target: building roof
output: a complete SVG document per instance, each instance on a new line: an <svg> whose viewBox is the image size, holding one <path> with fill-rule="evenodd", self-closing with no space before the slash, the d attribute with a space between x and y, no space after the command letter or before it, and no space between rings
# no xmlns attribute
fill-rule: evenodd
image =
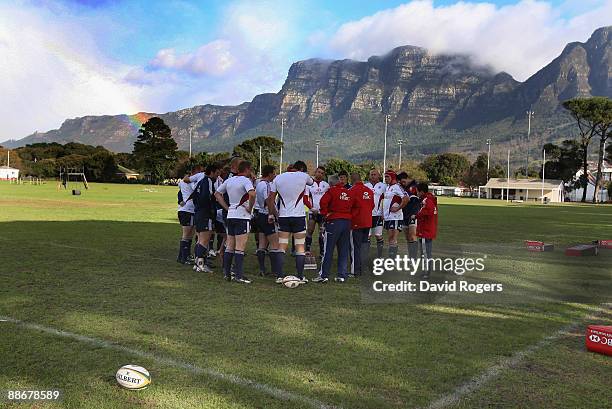
<svg viewBox="0 0 612 409"><path fill-rule="evenodd" d="M4 166L0 166L0 169L7 170L18 170L20 169L13 168L6 165L2 165Z"/></svg>
<svg viewBox="0 0 612 409"><path fill-rule="evenodd" d="M559 189L563 182L561 180L545 179L543 184L541 179L510 179L509 181L505 178L491 178L484 187L487 188L506 188L508 187L512 189Z"/></svg>

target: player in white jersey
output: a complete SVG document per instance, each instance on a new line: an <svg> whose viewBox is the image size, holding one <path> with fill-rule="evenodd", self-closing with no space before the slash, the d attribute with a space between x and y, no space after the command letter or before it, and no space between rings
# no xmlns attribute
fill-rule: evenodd
<svg viewBox="0 0 612 409"><path fill-rule="evenodd" d="M279 250L278 257L283 261L289 242L289 238L293 235L296 248L296 274L305 284L307 281L304 276L306 227L304 201L305 188L314 183L312 178L307 174L307 165L301 161L297 161L291 170L276 176L272 184L268 204L271 219L277 218L279 226ZM279 262L280 269L277 273L277 283L281 283L284 275L282 268L283 262ZM278 198L278 210L276 206L276 198Z"/></svg>
<svg viewBox="0 0 612 409"><path fill-rule="evenodd" d="M274 220L269 220L269 212L267 206L267 199L270 195L272 182L276 175L274 165L265 165L262 169L262 175L261 179L256 186L256 195L255 208L257 212L255 223L257 226L259 238L258 248L256 253L258 259L260 275L262 276L266 275L265 270L265 254L269 252L272 270L274 274L278 273L277 257L275 253L279 253L278 236Z"/></svg>
<svg viewBox="0 0 612 409"><path fill-rule="evenodd" d="M234 280L239 283L250 284L251 282L243 273L244 251L247 243L252 210L255 200L255 190L249 177L252 172L251 162L243 161L238 166L238 174L227 179L219 188L215 193L215 197L220 206L227 211L227 222L226 220L227 234L226 249L224 253L223 262L223 270L225 279L231 282L231 269L233 260L234 272L235 276ZM224 196L226 193L229 198L229 203L226 203Z"/></svg>
<svg viewBox="0 0 612 409"><path fill-rule="evenodd" d="M195 232L194 219L195 208L192 199L189 199L193 192L196 183L187 182L181 179L178 184L179 189L178 200L178 218L182 231L182 235L179 248L179 254L177 258L177 261L182 264L189 264L191 261L191 246L193 238ZM192 169L191 176L192 176L202 171L202 167L198 165Z"/></svg>
<svg viewBox="0 0 612 409"><path fill-rule="evenodd" d="M317 224L319 227L319 254L321 258L323 254L323 242L324 224L322 215L319 213L320 207L320 200L325 193L331 186L324 180L325 176L325 168L322 165L315 170L314 181L313 185L306 187L310 200L312 206L309 213L306 241L306 252L310 254L313 234Z"/></svg>
<svg viewBox="0 0 612 409"><path fill-rule="evenodd" d="M370 237L374 235L376 240L377 248L377 258L382 257L384 245L383 230L383 203L386 186L381 180L381 176L379 170L374 169L369 172L369 181L364 185L374 191L374 208L372 211L372 226L369 233Z"/></svg>
<svg viewBox="0 0 612 409"><path fill-rule="evenodd" d="M383 208L384 226L388 233L388 258L394 258L397 254L399 232L403 229L403 212L400 210L407 205L409 198L401 186L397 181L397 174L393 171L389 170L385 172L385 182L387 186L384 195Z"/></svg>

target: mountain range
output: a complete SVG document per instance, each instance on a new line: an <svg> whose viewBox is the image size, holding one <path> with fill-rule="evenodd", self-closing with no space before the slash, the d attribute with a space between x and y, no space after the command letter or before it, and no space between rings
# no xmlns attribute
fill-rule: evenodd
<svg viewBox="0 0 612 409"><path fill-rule="evenodd" d="M315 139L321 139L322 157L380 158L382 150L381 140L385 124L385 115L389 115L389 137L392 144L401 138L416 156L447 150L476 152L482 149L487 137L500 144L519 146L529 143L536 147L543 141L564 138L572 132L571 119L559 104L572 97L602 96L612 97L612 26L597 29L585 43L575 42L568 44L559 56L524 82L516 81L511 75L475 64L469 55L435 55L420 47L400 46L382 56L373 56L366 61L309 59L292 64L280 92L256 95L252 101L233 106L202 105L163 114L139 113L134 115L88 116L66 120L59 129L46 132L37 132L22 139L1 143L8 148L38 142L77 142L103 146L116 152L131 151L140 124L152 116L159 116L169 125L180 148L187 149L191 129L194 151L228 151L241 140L258 135L279 135L281 118L285 120L285 138L288 157L312 154ZM531 141L524 140L527 127L526 110L535 110Z"/></svg>

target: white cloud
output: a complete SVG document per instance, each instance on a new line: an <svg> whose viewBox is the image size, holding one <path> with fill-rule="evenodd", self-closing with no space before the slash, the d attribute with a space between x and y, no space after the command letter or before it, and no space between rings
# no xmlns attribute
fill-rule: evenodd
<svg viewBox="0 0 612 409"><path fill-rule="evenodd" d="M133 69L126 78L129 82L140 85L151 85L174 82L176 86L192 84L190 95L181 94L184 104L192 101L196 103L237 104L249 100L259 93L266 92L276 92L284 81L288 67L294 57L293 52L304 39L303 34L299 29L301 19L305 17L304 9L300 3L289 3L278 0L267 0L256 2L240 0L228 4L222 13L216 38L191 51L181 53L173 48L160 49L146 66ZM181 77L185 73L189 78Z"/></svg>
<svg viewBox="0 0 612 409"><path fill-rule="evenodd" d="M364 59L370 56L383 54L400 45L414 45L426 48L435 53L467 53L473 55L478 63L491 66L500 71L508 72L520 80L524 80L555 58L567 43L575 41L585 41L594 29L611 23L612 0L598 1L596 6L569 20L562 18L549 2L525 0L513 5L499 7L490 3L459 2L452 5L435 7L431 0L410 2L340 26L330 41L330 48L337 56ZM574 7L568 1L567 8Z"/></svg>
<svg viewBox="0 0 612 409"><path fill-rule="evenodd" d="M193 75L212 75L219 76L225 74L234 66L236 58L232 54L230 49L231 45L229 41L223 40L215 40L200 47L193 52L181 54L177 54L175 50L171 48L159 50L155 58L151 61L150 66L154 68L173 69L186 72Z"/></svg>
<svg viewBox="0 0 612 409"><path fill-rule="evenodd" d="M11 138L19 138L37 129L41 131L58 127L65 118L91 114L135 112L137 107L138 89L128 87L121 79L121 71L125 68L101 59L93 41L77 26L63 20L59 25L55 14L37 13L27 8L0 7L0 54L2 58L0 65L0 87L2 94L0 101L0 116L3 120L3 127L0 133L0 141Z"/></svg>

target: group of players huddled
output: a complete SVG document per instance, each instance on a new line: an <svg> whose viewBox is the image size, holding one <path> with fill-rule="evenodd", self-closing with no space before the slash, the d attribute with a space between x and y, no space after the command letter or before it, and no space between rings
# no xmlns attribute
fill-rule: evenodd
<svg viewBox="0 0 612 409"><path fill-rule="evenodd" d="M337 250L337 274L335 281L340 283L366 272L369 263L370 243L376 240L376 258L382 258L385 246L383 230L387 231L387 256L394 259L398 253L398 240L401 230L405 231L409 258L432 257L432 240L436 238L438 211L436 197L429 192L427 183L418 183L403 172L386 171L382 182L380 172L373 168L369 173L368 182L363 183L360 174L343 172L327 176L324 166L318 167L311 178L303 161L297 161L279 175L273 165L262 166L260 178L256 178L251 162L234 157L226 168L214 163L204 168L197 166L179 183L178 204L178 218L182 228L182 237L177 261L183 264L194 264L193 270L200 272L212 272L212 258L219 256L222 260L222 271L226 280L246 284L252 283L244 273L244 257L250 231L255 233L259 274L266 276L266 257L270 259L271 271L278 283L283 283L285 258L291 240L297 278L303 283L309 282L304 274L305 260L311 255L312 238L318 227L319 257L322 265L313 282L323 283L328 282L335 248ZM191 251L194 232L197 239L193 258ZM430 272L425 270L421 276L426 279Z"/></svg>

